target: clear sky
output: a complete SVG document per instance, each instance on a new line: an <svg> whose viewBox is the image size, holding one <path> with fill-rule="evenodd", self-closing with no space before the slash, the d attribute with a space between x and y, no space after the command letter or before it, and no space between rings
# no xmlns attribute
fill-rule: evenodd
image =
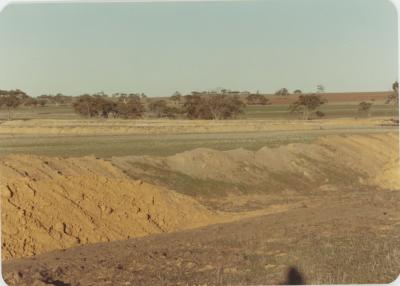
<svg viewBox="0 0 400 286"><path fill-rule="evenodd" d="M393 81L397 80L397 14L394 6L387 0L267 0L261 1L208 2L56 4L15 4L7 6L0 15L0 89L21 89L34 96L59 92L70 95L103 91L107 93L122 92L143 92L150 96L170 96L177 90L184 93L196 90L208 90L220 87L236 90L273 92L283 87L312 92L317 84L323 84L327 91L372 91L389 90Z"/></svg>

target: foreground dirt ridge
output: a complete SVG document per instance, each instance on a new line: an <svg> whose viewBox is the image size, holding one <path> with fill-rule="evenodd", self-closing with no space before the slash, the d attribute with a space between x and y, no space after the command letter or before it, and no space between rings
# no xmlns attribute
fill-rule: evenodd
<svg viewBox="0 0 400 286"><path fill-rule="evenodd" d="M289 182L295 185L287 186L296 190L296 184L303 181L320 191L335 191L335 187L328 176L329 171L342 170L337 175L342 176L345 183L350 179L361 185L370 185L393 189L400 189L398 174L398 133L379 134L381 135L333 136L324 137L311 144L292 144L273 149L265 147L256 152L243 150L221 151L198 149L163 158L143 157L118 158L110 162L94 157L70 158L69 159L23 155L10 155L0 160L0 180L2 217L3 259L30 256L56 249L68 248L77 245L126 239L156 233L192 228L263 213L228 214L209 210L191 197L174 192L164 187L133 179L124 173L125 164L140 161L147 164L160 165L195 178L215 179L233 182L251 182L256 185L274 181L276 186L285 187L282 181L287 181L287 176L279 178L278 174L290 174L300 179ZM323 169L332 165L337 169ZM273 211L283 211L283 207Z"/></svg>
<svg viewBox="0 0 400 286"><path fill-rule="evenodd" d="M208 223L213 214L190 197L184 196L147 183L130 179L106 161L92 157L65 159L17 155L19 156L8 156L0 161L2 206L2 229L3 245L2 254L4 259L34 255L54 249L67 248L75 245L124 239L155 233L166 232L189 227L194 227Z"/></svg>

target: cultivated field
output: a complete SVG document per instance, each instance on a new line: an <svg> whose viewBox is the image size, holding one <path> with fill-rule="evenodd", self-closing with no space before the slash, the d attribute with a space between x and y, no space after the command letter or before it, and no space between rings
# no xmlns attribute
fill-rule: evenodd
<svg viewBox="0 0 400 286"><path fill-rule="evenodd" d="M398 127L391 122L392 107L378 103L369 118L355 118L356 104L333 102L324 111L327 115L325 119L303 121L286 114L287 104L247 108L243 118L235 120L128 120L106 119L90 120L79 118L62 106L42 114L19 110L12 121L2 121L0 125L0 178L2 202L3 276L12 285L241 285L295 283L287 274L290 267L296 268L306 283L389 283L397 277L400 267L400 214L397 209L400 193Z"/></svg>

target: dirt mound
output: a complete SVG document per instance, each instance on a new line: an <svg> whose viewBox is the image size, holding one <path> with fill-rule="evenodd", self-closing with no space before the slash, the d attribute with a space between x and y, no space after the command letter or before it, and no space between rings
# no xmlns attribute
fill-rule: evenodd
<svg viewBox="0 0 400 286"><path fill-rule="evenodd" d="M110 163L93 157L62 159L31 156L13 155L0 160L0 176L2 220L3 259L33 255L54 249L65 248L81 244L116 240L156 233L194 227L206 224L212 219L213 214L194 200L190 198L147 183L130 179Z"/></svg>
<svg viewBox="0 0 400 286"><path fill-rule="evenodd" d="M336 185L337 187L353 185L370 185L387 187L380 178L384 172L386 178L393 177L392 188L400 188L399 184L395 185L395 163L390 163L393 158L398 158L398 133L385 133L372 135L329 136L323 137L310 144L296 143L273 148L264 147L257 151L250 151L242 149L223 151L201 148L166 157L137 156L113 158L113 162L133 176L139 173L142 178L154 171L153 178L155 173L169 172L165 179L165 183L172 189L174 184L168 184L168 178L173 178L171 172L181 174L198 180L219 182L236 185L244 185L248 189L258 188L264 191L274 191L291 190L304 191L325 185ZM233 185L226 185L229 189Z"/></svg>

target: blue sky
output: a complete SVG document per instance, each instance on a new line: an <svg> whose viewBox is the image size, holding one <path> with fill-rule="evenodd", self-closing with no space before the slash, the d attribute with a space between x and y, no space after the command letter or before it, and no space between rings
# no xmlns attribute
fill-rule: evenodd
<svg viewBox="0 0 400 286"><path fill-rule="evenodd" d="M388 90L397 77L397 14L393 5L387 0L268 0L262 1L208 2L61 4L15 4L7 6L0 14L0 89L20 88L35 96L42 94L61 92L70 95L103 91L107 93L122 92L143 92L150 96L169 96L177 90L186 93L195 90L207 90L220 87L236 90L273 92L282 87L312 92L317 84L323 84L327 91L367 91Z"/></svg>

